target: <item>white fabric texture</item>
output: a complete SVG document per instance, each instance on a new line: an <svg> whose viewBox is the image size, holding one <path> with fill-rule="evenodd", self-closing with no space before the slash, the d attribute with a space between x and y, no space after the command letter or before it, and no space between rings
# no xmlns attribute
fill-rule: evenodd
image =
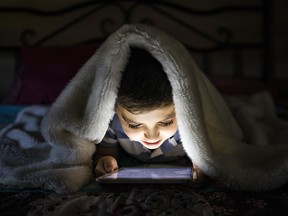
<svg viewBox="0 0 288 216"><path fill-rule="evenodd" d="M53 190L59 194L76 192L80 188L89 183L93 175L90 161L81 164L76 161L69 160L69 157L75 153L73 149L65 148L58 146L53 146L45 140L41 134L40 129L41 120L49 108L48 106L35 105L25 108L19 112L14 122L3 128L0 133L0 183L6 185L33 188L40 188L49 190Z"/></svg>
<svg viewBox="0 0 288 216"><path fill-rule="evenodd" d="M53 158L71 168L65 170L67 175L62 174L62 180L64 185L72 175L77 175L78 180L77 184L66 188L56 185L53 189L61 192L75 190L87 182L88 174L75 174L73 168L76 164L87 168L95 149L95 143L99 143L102 139L114 114L114 107L121 76L129 56L129 46L141 47L149 51L162 65L172 86L176 114L180 135L186 152L193 162L197 164L204 173L212 178L220 181L227 186L235 189L250 190L265 190L279 187L288 181L288 166L287 162L288 150L287 123L277 118L273 102L268 93L262 93L243 100L227 97L226 101L196 65L191 56L181 43L156 28L144 25L125 25L109 37L97 51L80 70L63 91L49 110L42 122L41 130L46 142L50 144L54 154ZM16 183L21 184L20 180Z"/></svg>

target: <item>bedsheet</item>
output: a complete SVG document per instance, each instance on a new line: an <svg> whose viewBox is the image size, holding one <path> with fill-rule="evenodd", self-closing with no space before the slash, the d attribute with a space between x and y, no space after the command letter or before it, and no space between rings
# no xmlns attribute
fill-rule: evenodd
<svg viewBox="0 0 288 216"><path fill-rule="evenodd" d="M25 107L28 107L24 105L2 105L4 104L0 105L0 128L1 128L8 124L13 122L15 119L17 115L17 113Z"/></svg>
<svg viewBox="0 0 288 216"><path fill-rule="evenodd" d="M54 193L35 190L25 190L17 192L0 192L1 203L0 210L2 215L72 215L161 215L212 215L221 216L226 215L241 216L245 215L272 216L283 216L288 214L288 187L283 188L267 192L252 192L230 191L223 188L217 188L209 186L201 189L196 189L182 185L139 185L135 186L127 185L117 187L111 187L88 191L81 191L77 193L66 195L61 195Z"/></svg>

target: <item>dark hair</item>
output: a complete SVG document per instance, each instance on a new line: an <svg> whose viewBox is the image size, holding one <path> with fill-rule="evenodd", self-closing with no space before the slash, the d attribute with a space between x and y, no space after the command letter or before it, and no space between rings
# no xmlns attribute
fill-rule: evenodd
<svg viewBox="0 0 288 216"><path fill-rule="evenodd" d="M134 47L130 47L130 57L126 67L123 72L119 90L116 102L116 106L121 106L129 111L133 113L137 112L141 112L150 111L157 108L162 107L173 104L172 92L172 88L167 76L160 62L147 51L145 49Z"/></svg>

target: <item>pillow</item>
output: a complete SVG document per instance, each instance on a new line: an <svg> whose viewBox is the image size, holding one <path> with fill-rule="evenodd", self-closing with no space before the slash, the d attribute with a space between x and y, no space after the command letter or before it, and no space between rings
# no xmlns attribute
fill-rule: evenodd
<svg viewBox="0 0 288 216"><path fill-rule="evenodd" d="M99 46L100 45L81 45L77 46L41 47L22 47L20 51L21 67L12 85L11 89L3 103L28 105L35 104L50 104L54 102L56 98L70 80L87 60L91 57Z"/></svg>

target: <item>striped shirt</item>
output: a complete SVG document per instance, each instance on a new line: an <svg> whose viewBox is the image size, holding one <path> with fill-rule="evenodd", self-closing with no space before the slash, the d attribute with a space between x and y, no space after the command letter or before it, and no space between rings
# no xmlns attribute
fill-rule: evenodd
<svg viewBox="0 0 288 216"><path fill-rule="evenodd" d="M148 149L139 142L130 140L128 136L124 132L121 124L117 115L115 114L109 125L109 127L102 141L98 144L107 147L111 147L115 146L119 144L127 153L140 160L146 162L158 162L169 161L177 159L186 155L181 142L178 130L176 132L173 136L163 142L163 143L159 148L152 150Z"/></svg>

